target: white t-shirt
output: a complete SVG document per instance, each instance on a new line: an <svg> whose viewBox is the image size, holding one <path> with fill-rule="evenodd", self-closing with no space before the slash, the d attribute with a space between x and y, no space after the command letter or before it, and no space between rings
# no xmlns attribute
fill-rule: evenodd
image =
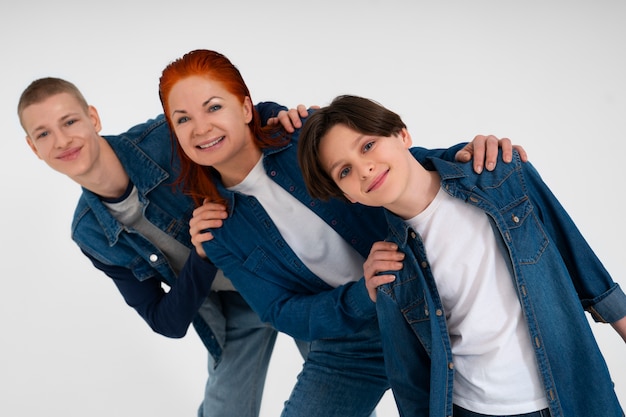
<svg viewBox="0 0 626 417"><path fill-rule="evenodd" d="M240 184L227 189L256 197L273 221L282 236L301 261L315 274L331 286L336 287L349 282L359 280L363 275L363 257L323 220L288 192L269 178L263 166L263 157Z"/></svg>
<svg viewBox="0 0 626 417"><path fill-rule="evenodd" d="M133 185L129 194L124 196L121 200L114 202L108 202L103 199L103 204L107 207L112 215L121 223L127 226L132 227L139 231L145 237L165 254L169 264L177 275L180 273L189 255L190 249L162 230L147 220L143 214L141 203L139 201L137 188ZM218 269L214 280L211 287L212 291L236 291L231 281L224 275L222 270Z"/></svg>
<svg viewBox="0 0 626 417"><path fill-rule="evenodd" d="M440 189L435 199L422 213L406 222L423 237L427 255L445 311L451 342L455 371L453 403L477 413L493 415L526 413L546 408L547 404L527 328L509 269L495 239L494 231L485 212L450 195Z"/></svg>

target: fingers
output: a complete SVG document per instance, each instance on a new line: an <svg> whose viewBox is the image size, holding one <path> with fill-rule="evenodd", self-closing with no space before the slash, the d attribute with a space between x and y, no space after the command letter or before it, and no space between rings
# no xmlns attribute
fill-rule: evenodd
<svg viewBox="0 0 626 417"><path fill-rule="evenodd" d="M288 133L293 133L295 130L291 120L291 117L290 112L294 109L291 109L288 111L281 110L276 117L278 121Z"/></svg>
<svg viewBox="0 0 626 417"><path fill-rule="evenodd" d="M206 256L202 247L202 243L213 239L213 234L206 230L209 229L213 229L221 227L223 224L223 220L227 218L226 208L222 204L204 202L204 204L198 207L193 211L193 215L189 222L189 230L191 237L191 242L200 256L206 257Z"/></svg>
<svg viewBox="0 0 626 417"><path fill-rule="evenodd" d="M373 302L376 302L377 298L377 288L382 285L389 283L395 280L395 275L377 275L366 281L366 288L370 297Z"/></svg>
<svg viewBox="0 0 626 417"><path fill-rule="evenodd" d="M384 241L374 243L364 264L364 274L367 278L375 275L380 272L394 270L398 270L402 268L402 262L404 258L404 253L400 252L396 244Z"/></svg>
<svg viewBox="0 0 626 417"><path fill-rule="evenodd" d="M493 162L493 167L490 169L491 171L497 162L498 147L502 148L502 158L504 162L508 163L512 161L512 153L513 149L511 140L507 138L503 138L499 139L499 141L496 137L498 144L495 149L495 158L496 158Z"/></svg>
<svg viewBox="0 0 626 417"><path fill-rule="evenodd" d="M513 145L513 148L519 153L521 161L523 162L527 162L528 160L528 156L525 150L522 146L518 145Z"/></svg>
<svg viewBox="0 0 626 417"><path fill-rule="evenodd" d="M492 171L495 167L497 162L498 156L499 142L498 138L492 135L485 136L484 145L484 154L483 156L485 160L484 166L487 170ZM479 154L477 150L475 157Z"/></svg>
<svg viewBox="0 0 626 417"><path fill-rule="evenodd" d="M395 275L378 275L384 271L393 271L402 269L402 261L405 255L399 251L396 244L389 242L377 242L373 245L368 257L363 266L364 270L365 284L369 295L372 301L376 302L376 290L378 286L391 282L395 279Z"/></svg>
<svg viewBox="0 0 626 417"><path fill-rule="evenodd" d="M301 123L300 118L296 109L291 109L287 111L282 110L278 113L276 117L269 118L267 121L267 126L272 126L276 125L280 123L283 127L288 133L294 133L295 129L301 127Z"/></svg>
<svg viewBox="0 0 626 417"><path fill-rule="evenodd" d="M302 104L299 104L297 107L297 111L300 117L302 118L306 118L308 115L308 111L306 106Z"/></svg>
<svg viewBox="0 0 626 417"><path fill-rule="evenodd" d="M203 242L207 241L212 240L213 236L210 232L207 232L199 234L192 236L191 240L192 244L194 247L199 256L206 259L207 257L202 245Z"/></svg>
<svg viewBox="0 0 626 417"><path fill-rule="evenodd" d="M469 143L462 149L456 154L456 160L462 162L468 162L473 159L473 167L476 173L481 173L483 169L485 161L485 153L487 138L487 136L482 135L478 135L474 137L473 141Z"/></svg>
<svg viewBox="0 0 626 417"><path fill-rule="evenodd" d="M473 167L476 173L481 173L484 167L491 172L497 164L499 150L501 147L503 161L509 163L512 159L512 153L514 146L509 138L499 138L493 135L478 135L469 143L455 155L455 159L460 162L467 162L473 158ZM520 146L515 146L524 162L527 158L525 151Z"/></svg>
<svg viewBox="0 0 626 417"><path fill-rule="evenodd" d="M300 103L294 110L294 108L287 110L282 110L278 113L276 117L268 119L267 124L271 126L277 125L279 122L288 133L293 133L297 129L302 127L302 118L306 118L308 115L308 111L306 106ZM320 106L310 106L314 109Z"/></svg>

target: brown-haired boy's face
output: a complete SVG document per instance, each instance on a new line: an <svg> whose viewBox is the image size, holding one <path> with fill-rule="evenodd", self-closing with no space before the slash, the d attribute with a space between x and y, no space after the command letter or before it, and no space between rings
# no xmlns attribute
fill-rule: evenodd
<svg viewBox="0 0 626 417"><path fill-rule="evenodd" d="M26 141L35 154L52 168L57 171L73 178L77 178L89 173L98 157L99 151L99 133L101 126L97 111L90 105L86 110L75 97L67 93L61 93L49 97L43 101L26 107L21 114L21 122L27 134Z"/></svg>
<svg viewBox="0 0 626 417"><path fill-rule="evenodd" d="M412 157L407 151L411 144L411 138L405 128L397 135L387 137L362 134L342 124L337 124L330 129L321 140L319 146L319 156L321 165L335 182L349 201L370 206L386 206L393 203L401 198L411 171L410 164Z"/></svg>

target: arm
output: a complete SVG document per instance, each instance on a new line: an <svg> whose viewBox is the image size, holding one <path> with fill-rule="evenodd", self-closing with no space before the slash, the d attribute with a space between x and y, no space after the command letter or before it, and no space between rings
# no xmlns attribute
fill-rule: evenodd
<svg viewBox="0 0 626 417"><path fill-rule="evenodd" d="M260 102L255 105L255 108L259 114L262 126L269 124L269 120L273 120L277 118L278 114L282 111L287 111L286 107L274 102L265 101L267 102Z"/></svg>
<svg viewBox="0 0 626 417"><path fill-rule="evenodd" d="M588 311L597 322L613 323L613 327L624 337L626 324L623 320L626 316L626 296L620 287L612 278L575 224L555 196L541 178L539 174L530 163L520 164L529 196L544 229L557 248L559 253L563 260L582 306Z"/></svg>
<svg viewBox="0 0 626 417"><path fill-rule="evenodd" d="M303 104L298 105L296 109L288 109L283 106L273 102L260 102L255 107L259 113L261 120L263 126L272 126L281 124L287 133L293 133L297 129L302 128L302 118L306 118L308 114L307 108ZM312 110L320 107L318 106L311 106Z"/></svg>
<svg viewBox="0 0 626 417"><path fill-rule="evenodd" d="M291 263L281 258L281 254L269 253L259 248L248 254L236 252L237 248L227 242L219 244L228 236L222 234L203 245L208 256L217 267L223 270L243 297L264 322L269 322L278 330L301 340L309 341L322 338L342 337L357 330L365 323L375 319L376 314L375 305L370 299L363 279L335 288L330 287L316 277L306 268L302 266L295 272Z"/></svg>
<svg viewBox="0 0 626 417"><path fill-rule="evenodd" d="M154 277L140 282L129 269L117 266L108 265L98 261L83 251L96 267L102 271L113 280L128 305L135 309L154 331L167 337L178 338L183 337L200 306L209 294L211 285L217 269L209 262L200 258L193 250L176 282L167 293L163 290L160 280Z"/></svg>
<svg viewBox="0 0 626 417"><path fill-rule="evenodd" d="M474 157L473 165L475 172L481 173L483 169L483 163L486 163L488 171L494 170L498 157L498 151L502 151L502 160L507 163L511 162L513 149L519 152L522 161L527 162L527 155L524 149L518 145L513 146L508 138L499 139L491 135L489 136L477 135L471 143L461 143L453 146L447 149L428 149L420 147L415 147L411 148L411 152L420 163L424 163L426 158L431 157L435 157L449 161L469 162Z"/></svg>
<svg viewBox="0 0 626 417"><path fill-rule="evenodd" d="M302 128L302 119L306 118L310 114L305 105L299 104L296 109L282 110L278 113L276 117L268 119L267 124L270 125L282 124L287 132L292 133L297 129ZM319 106L314 105L309 108L312 110L319 109Z"/></svg>
<svg viewBox="0 0 626 417"><path fill-rule="evenodd" d="M498 153L501 148L503 161L509 163L512 159L513 148L519 152L522 161L527 162L527 155L524 149L518 145L513 146L508 138L499 139L492 135L487 136L481 135L476 135L472 142L459 144L455 145L448 149L435 149L429 150L419 147L411 148L417 150L413 153L418 161L423 162L426 157L436 157L450 161L468 162L474 158L473 164L475 172L481 173L485 164L489 171L494 170L498 157Z"/></svg>

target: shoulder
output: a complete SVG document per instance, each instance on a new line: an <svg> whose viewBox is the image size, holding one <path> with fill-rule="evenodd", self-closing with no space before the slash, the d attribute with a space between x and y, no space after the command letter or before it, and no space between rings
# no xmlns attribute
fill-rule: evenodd
<svg viewBox="0 0 626 417"><path fill-rule="evenodd" d="M154 118L133 126L126 131L117 135L111 135L103 136L110 142L128 141L137 144L147 140L171 141L171 136L169 126L164 116L161 114Z"/></svg>

